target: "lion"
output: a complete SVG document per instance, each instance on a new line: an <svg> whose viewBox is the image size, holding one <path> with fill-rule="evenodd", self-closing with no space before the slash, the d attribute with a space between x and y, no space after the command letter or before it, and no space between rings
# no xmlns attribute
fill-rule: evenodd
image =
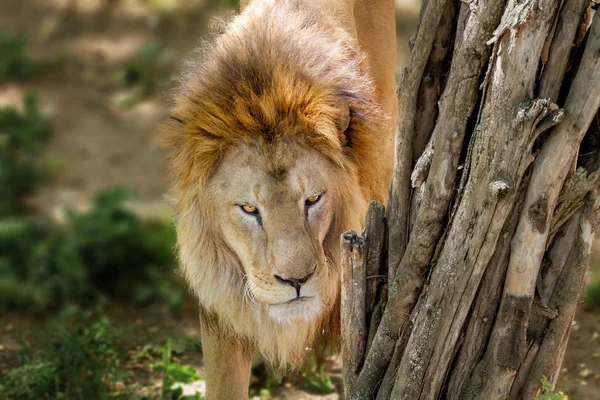
<svg viewBox="0 0 600 400"><path fill-rule="evenodd" d="M391 176L396 103L394 71L395 63L395 25L393 0L258 0L242 3L242 11L228 22L219 34L190 58L174 94L168 129L172 186L169 194L175 201L178 256L181 269L200 306L200 318L208 399L247 399L252 354L257 352L275 365L299 365L309 345L337 338L340 328L340 234L349 229L360 230L369 201L385 203Z"/></svg>

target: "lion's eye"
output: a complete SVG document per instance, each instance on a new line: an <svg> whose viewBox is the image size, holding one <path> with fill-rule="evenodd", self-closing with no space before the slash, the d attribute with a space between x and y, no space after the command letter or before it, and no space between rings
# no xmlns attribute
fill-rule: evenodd
<svg viewBox="0 0 600 400"><path fill-rule="evenodd" d="M247 204L242 204L241 207L243 211L249 214L256 214L257 212L257 207L253 205Z"/></svg>
<svg viewBox="0 0 600 400"><path fill-rule="evenodd" d="M318 195L313 195L307 198L306 200L306 204L308 205L312 205L316 203L320 200L321 196L320 194Z"/></svg>

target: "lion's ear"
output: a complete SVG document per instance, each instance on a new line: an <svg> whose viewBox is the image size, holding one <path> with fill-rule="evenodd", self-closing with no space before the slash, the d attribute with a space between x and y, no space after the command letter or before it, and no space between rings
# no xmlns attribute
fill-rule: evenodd
<svg viewBox="0 0 600 400"><path fill-rule="evenodd" d="M341 135L342 141L342 146L350 146L350 130L351 112L349 108L345 107L340 119L338 123L338 128Z"/></svg>
<svg viewBox="0 0 600 400"><path fill-rule="evenodd" d="M345 135L350 125L351 113L349 108L346 108L345 113L344 111L339 122L339 131L343 134Z"/></svg>
<svg viewBox="0 0 600 400"><path fill-rule="evenodd" d="M343 147L351 147L351 125L352 119L356 113L352 111L351 100L360 98L353 93L345 90L341 90L337 92L338 102L338 106L341 112L340 116L338 120L338 128L341 136L342 142Z"/></svg>

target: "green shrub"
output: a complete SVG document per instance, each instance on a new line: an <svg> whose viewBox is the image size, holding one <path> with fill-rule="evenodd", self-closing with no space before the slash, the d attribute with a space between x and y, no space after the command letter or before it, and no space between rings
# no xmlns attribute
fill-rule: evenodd
<svg viewBox="0 0 600 400"><path fill-rule="evenodd" d="M4 255L0 259L0 309L15 308L25 308L34 311L41 311L53 305L61 305L74 300L79 300L89 295L89 276L81 261L79 253L75 243L64 240L63 232L52 232L38 224L23 219L19 220L0 220L0 231L8 232L12 230L14 236L0 235L5 240L0 240L0 253Z"/></svg>
<svg viewBox="0 0 600 400"><path fill-rule="evenodd" d="M174 233L171 225L158 222L145 223L124 205L125 201L132 197L131 192L121 188L99 192L94 199L92 209L85 213L69 212L68 222L64 230L64 241L75 244L91 280L102 290L115 294L127 294L130 290L131 282L140 282L152 277L145 270L173 264Z"/></svg>
<svg viewBox="0 0 600 400"><path fill-rule="evenodd" d="M182 300L181 290L175 283L172 271L175 234L171 224L157 221L146 223L123 205L130 194L121 188L98 193L90 210L82 213L69 212L64 227L46 227L23 218L0 219L0 304L0 308L24 308L39 311L73 302L85 302L103 294L125 298L141 305L151 302L163 302L172 310L177 310Z"/></svg>
<svg viewBox="0 0 600 400"><path fill-rule="evenodd" d="M26 39L20 35L0 30L0 82L4 82L14 80L23 80L38 75L42 69L41 63L31 60L27 55Z"/></svg>
<svg viewBox="0 0 600 400"><path fill-rule="evenodd" d="M113 344L115 337L107 318L94 320L89 313L78 317L74 323L69 316L61 316L50 322L47 331L44 348L19 367L10 370L0 382L0 392L2 396L12 400L63 399L106 399L111 397L111 385L127 376L126 372L120 370L118 356Z"/></svg>
<svg viewBox="0 0 600 400"><path fill-rule="evenodd" d="M585 301L595 312L600 312L600 277L591 281L586 288L585 293Z"/></svg>
<svg viewBox="0 0 600 400"><path fill-rule="evenodd" d="M44 140L50 135L48 119L39 111L35 96L27 95L24 100L24 113L13 107L0 108L0 217L0 309L13 308L27 308L35 311L96 297L98 293L123 296L141 305L154 301L164 302L172 310L180 309L182 301L182 292L173 282L169 268L173 265L174 230L171 224L160 221L144 222L123 204L132 195L122 188L100 192L94 199L91 210L83 213L69 212L65 226L47 226L31 220L25 213L24 197L33 191L43 173L37 164Z"/></svg>
<svg viewBox="0 0 600 400"><path fill-rule="evenodd" d="M0 108L0 193L0 218L18 213L23 211L22 197L31 192L42 174L36 163L41 152L43 143L50 133L50 127L47 117L40 112L34 95L30 94L24 97L24 112L19 112L15 107L9 106Z"/></svg>
<svg viewBox="0 0 600 400"><path fill-rule="evenodd" d="M166 71L171 55L163 49L157 44L153 42L145 45L138 54L126 62L119 73L118 82L120 86L131 89L130 93L125 97L121 103L124 106L131 106L151 95L168 82L168 76Z"/></svg>

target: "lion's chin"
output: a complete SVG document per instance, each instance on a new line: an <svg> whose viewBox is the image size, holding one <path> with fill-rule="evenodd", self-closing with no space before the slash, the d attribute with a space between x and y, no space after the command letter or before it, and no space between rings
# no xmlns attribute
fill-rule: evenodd
<svg viewBox="0 0 600 400"><path fill-rule="evenodd" d="M319 315L323 307L322 302L319 296L313 296L309 297L302 297L283 303L267 305L267 308L269 315L272 319L279 323L287 324L300 319L300 320L309 321Z"/></svg>

